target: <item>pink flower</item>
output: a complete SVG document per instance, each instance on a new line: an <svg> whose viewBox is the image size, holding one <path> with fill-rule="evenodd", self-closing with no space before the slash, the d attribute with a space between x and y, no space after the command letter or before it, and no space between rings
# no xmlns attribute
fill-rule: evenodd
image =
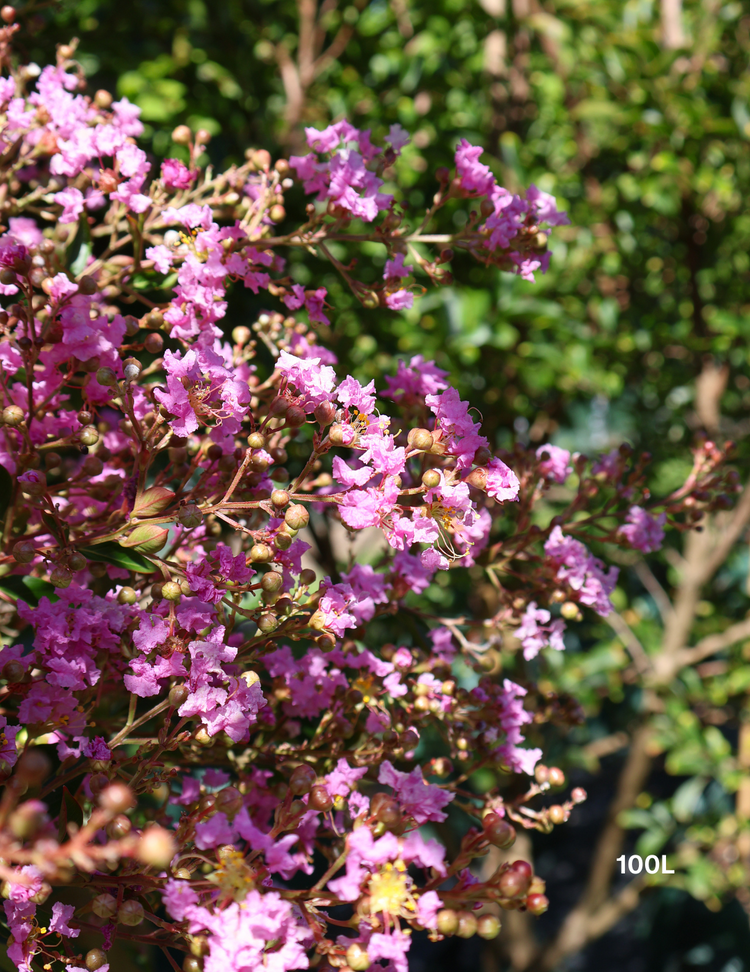
<svg viewBox="0 0 750 972"><path fill-rule="evenodd" d="M560 484L564 483L573 470L569 464L570 452L562 448L550 444L546 444L537 448L536 455L540 460L539 469L543 476Z"/></svg>
<svg viewBox="0 0 750 972"><path fill-rule="evenodd" d="M442 822L447 818L447 814L443 812L443 808L454 799L454 794L446 791L437 786L425 783L421 767L416 767L408 774L396 770L389 761L385 760L380 766L378 782L392 787L405 815L412 816L418 825L430 821Z"/></svg>
<svg viewBox="0 0 750 972"><path fill-rule="evenodd" d="M387 293L385 298L386 306L393 310L401 310L410 309L413 305L414 296L410 291L404 289L400 289L391 293Z"/></svg>
<svg viewBox="0 0 750 972"><path fill-rule="evenodd" d="M383 276L385 280L393 279L398 280L406 277L413 272L413 266L404 266L404 253L397 253L394 257L386 262Z"/></svg>
<svg viewBox="0 0 750 972"><path fill-rule="evenodd" d="M501 460L495 457L487 465L487 478L486 491L489 496L499 501L518 501L520 483L515 473Z"/></svg>
<svg viewBox="0 0 750 972"><path fill-rule="evenodd" d="M229 822L225 813L217 812L209 820L195 824L195 844L198 849L203 850L222 845L233 843L236 839L236 830Z"/></svg>
<svg viewBox="0 0 750 972"><path fill-rule="evenodd" d="M389 130L389 134L385 136L384 141L389 144L396 155L400 155L402 148L410 142L410 137L408 133L400 124L396 123L390 126Z"/></svg>
<svg viewBox="0 0 750 972"><path fill-rule="evenodd" d="M70 938L77 938L80 934L80 929L76 928L70 928L68 923L75 913L75 905L67 905L60 902L55 902L52 907L52 917L48 926L48 930Z"/></svg>
<svg viewBox="0 0 750 972"><path fill-rule="evenodd" d="M162 163L161 170L161 174L162 180L166 188L174 190L183 190L191 187L193 180L193 176L188 168L180 161L176 159L167 159Z"/></svg>
<svg viewBox="0 0 750 972"><path fill-rule="evenodd" d="M611 612L612 607L609 596L614 589L619 572L618 568L612 567L605 573L603 563L592 555L582 543L573 538L564 536L560 526L555 526L545 544L544 550L552 563L558 567L556 578L560 581L569 585L578 595L580 602L593 608L601 616L605 617Z"/></svg>
<svg viewBox="0 0 750 972"><path fill-rule="evenodd" d="M162 897L166 910L175 921L183 921L188 909L198 904L198 896L187 881L168 878Z"/></svg>
<svg viewBox="0 0 750 972"><path fill-rule="evenodd" d="M428 891L420 896L417 903L417 917L419 924L428 929L437 929L437 912L442 909L443 903L435 891Z"/></svg>
<svg viewBox="0 0 750 972"><path fill-rule="evenodd" d="M156 270L160 273L166 274L171 267L174 259L174 252L165 246L160 244L156 246L147 248L145 252L146 258L153 261Z"/></svg>
<svg viewBox="0 0 750 972"><path fill-rule="evenodd" d="M59 218L59 222L64 224L77 222L84 209L84 198L82 192L74 188L70 187L54 194L53 198L56 203L63 206L63 212Z"/></svg>
<svg viewBox="0 0 750 972"><path fill-rule="evenodd" d="M322 402L331 400L336 381L336 376L333 368L327 365L321 365L321 358L299 358L282 349L276 363L276 368L294 387L303 399L305 409L309 412L314 411L315 407Z"/></svg>
<svg viewBox="0 0 750 972"><path fill-rule="evenodd" d="M551 615L548 610L537 608L536 602L531 601L523 615L521 625L516 632L516 636L521 642L525 659L530 660L536 656L542 648L549 646L559 651L565 650L563 635L565 628L565 623L561 618L551 622Z"/></svg>
<svg viewBox="0 0 750 972"><path fill-rule="evenodd" d="M633 506L629 509L626 519L626 524L619 527L617 533L625 538L630 546L645 553L649 553L659 550L663 544L665 534L664 527L666 520L666 513L661 513L658 517L654 517L641 507Z"/></svg>
<svg viewBox="0 0 750 972"><path fill-rule="evenodd" d="M428 395L434 395L448 387L445 379L449 373L437 367L433 361L425 361L422 355L417 355L411 358L408 366L399 360L397 373L395 377L387 376L385 380L388 386L387 396L400 403L407 404L412 404Z"/></svg>
<svg viewBox="0 0 750 972"><path fill-rule="evenodd" d="M478 159L484 151L481 147L473 146L465 139L461 139L455 153L455 163L461 186L465 191L479 195L487 195L495 184L494 176L488 166L479 163Z"/></svg>

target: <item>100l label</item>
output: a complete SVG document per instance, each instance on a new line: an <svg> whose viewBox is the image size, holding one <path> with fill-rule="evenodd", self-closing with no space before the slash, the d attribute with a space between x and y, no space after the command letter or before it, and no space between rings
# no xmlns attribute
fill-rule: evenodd
<svg viewBox="0 0 750 972"><path fill-rule="evenodd" d="M649 855L644 859L639 855L632 855L629 857L622 855L616 859L620 865L622 874L629 873L637 875L641 873L644 869L649 874L661 873L666 874L674 874L675 870L667 868L666 855L661 855L661 860L655 855Z"/></svg>

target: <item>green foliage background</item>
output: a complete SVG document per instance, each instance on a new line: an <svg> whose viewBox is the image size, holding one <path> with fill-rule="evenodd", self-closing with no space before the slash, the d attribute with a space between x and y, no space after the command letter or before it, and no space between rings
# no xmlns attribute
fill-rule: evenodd
<svg viewBox="0 0 750 972"><path fill-rule="evenodd" d="M483 145L497 177L512 190L535 182L569 211L572 226L554 233L552 268L534 285L455 258L457 285L426 293L407 314L363 310L327 265L292 262L296 280L323 282L336 309L328 341L346 367L365 380L394 370L396 356L420 353L449 369L461 392L478 407L498 445L552 440L579 451L602 450L626 440L654 455L654 492L667 493L684 477L688 440L696 427L695 380L707 358L729 369L721 430L739 442L738 467L746 473L750 424L750 3L684 0L685 48L665 52L660 43L658 5L646 0L371 0L343 1L324 14L326 45L345 32L347 44L309 86L301 123L320 127L344 115L379 137L396 121L415 134L399 165L405 200L416 213L435 192L434 168L450 164L459 137ZM42 64L54 54L54 45L75 35L92 90L103 86L140 104L147 127L145 142L157 157L180 154L169 133L183 121L213 133L208 152L216 166L240 160L249 146L300 151L300 128L285 121L287 98L278 67L279 45L296 57L299 6L289 0L131 0L61 0L55 7L23 10L21 47ZM641 830L640 853L660 852L692 828L703 827L708 847L737 787L736 725L744 709L750 675L740 646L725 674L679 682L661 719L662 771L656 794L644 794L629 823ZM682 892L661 891L630 927L640 937L638 965L612 964L609 969L703 968L739 972L750 953L746 917L737 905L717 915L721 891L709 864L692 869L685 889L711 907L695 918ZM585 709L586 725L569 733L551 755L596 793L597 764L584 747L593 739L626 728L641 706L640 693L622 679L628 661L622 645L603 624L581 628L579 644L532 669L551 687L576 694ZM696 638L722 629L748 611L746 547L733 555L700 606ZM615 597L647 651L657 648L660 631L655 603L627 568ZM468 597L481 614L483 586L436 585L435 600L446 610L459 609ZM247 323L274 299L239 295L227 324ZM537 848L564 861L566 829ZM674 557L654 567L666 589L674 582ZM379 274L385 254L373 243L368 273ZM595 950L575 968L603 968ZM689 921L692 935L667 932ZM591 840L602 815L588 818Z"/></svg>

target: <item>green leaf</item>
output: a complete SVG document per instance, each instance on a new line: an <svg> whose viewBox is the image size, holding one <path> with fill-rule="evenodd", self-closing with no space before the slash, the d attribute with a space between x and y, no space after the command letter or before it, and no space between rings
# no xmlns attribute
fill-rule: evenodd
<svg viewBox="0 0 750 972"><path fill-rule="evenodd" d="M33 607L37 607L42 596L46 596L53 603L59 599L54 586L50 583L34 576L8 575L0 578L0 590L14 598L23 601Z"/></svg>
<svg viewBox="0 0 750 972"><path fill-rule="evenodd" d="M79 551L90 560L107 563L129 570L142 573L152 573L156 566L146 557L136 551L123 549L119 544L112 541L102 543L91 546L78 546Z"/></svg>
<svg viewBox="0 0 750 972"><path fill-rule="evenodd" d="M68 269L73 276L77 276L85 270L93 250L93 246L87 216L85 212L79 218L77 233L67 252L67 263Z"/></svg>
<svg viewBox="0 0 750 972"><path fill-rule="evenodd" d="M706 778L698 776L687 781L680 786L674 795L672 803L673 814L676 820L682 823L688 822L695 812L707 782Z"/></svg>
<svg viewBox="0 0 750 972"><path fill-rule="evenodd" d="M13 497L13 479L6 468L0 465L0 520L4 521L5 515Z"/></svg>

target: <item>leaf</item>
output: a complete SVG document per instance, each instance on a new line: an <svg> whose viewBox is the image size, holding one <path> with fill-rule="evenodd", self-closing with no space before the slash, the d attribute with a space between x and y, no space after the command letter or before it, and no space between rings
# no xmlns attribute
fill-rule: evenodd
<svg viewBox="0 0 750 972"><path fill-rule="evenodd" d="M4 521L5 515L13 497L13 479L7 469L0 465L0 520Z"/></svg>
<svg viewBox="0 0 750 972"><path fill-rule="evenodd" d="M682 823L688 822L695 812L707 783L707 778L697 776L687 781L680 786L674 795L672 802L673 813L676 820Z"/></svg>
<svg viewBox="0 0 750 972"><path fill-rule="evenodd" d="M132 515L137 517L154 516L164 511L171 505L175 498L175 494L170 490L163 487L152 487L136 497Z"/></svg>
<svg viewBox="0 0 750 972"><path fill-rule="evenodd" d="M89 224L85 211L79 218L77 233L67 252L67 266L69 271L73 276L77 276L85 270L93 250Z"/></svg>
<svg viewBox="0 0 750 972"><path fill-rule="evenodd" d="M78 802L66 786L63 786L63 798L59 816L58 833L58 843L64 843L69 838L68 823L74 823L79 829L83 824L83 810Z"/></svg>
<svg viewBox="0 0 750 972"><path fill-rule="evenodd" d="M8 575L0 578L0 590L13 597L21 600L33 607L38 606L41 597L45 596L53 603L59 599L54 586L50 583L34 576Z"/></svg>
<svg viewBox="0 0 750 972"><path fill-rule="evenodd" d="M136 548L140 553L150 553L154 554L163 548L168 538L169 530L154 524L142 524L134 529L128 537L120 541L120 546Z"/></svg>
<svg viewBox="0 0 750 972"><path fill-rule="evenodd" d="M124 569L142 573L152 573L156 566L146 557L136 551L123 549L117 542L108 541L103 543L90 546L78 546L79 551L90 560L107 563Z"/></svg>

